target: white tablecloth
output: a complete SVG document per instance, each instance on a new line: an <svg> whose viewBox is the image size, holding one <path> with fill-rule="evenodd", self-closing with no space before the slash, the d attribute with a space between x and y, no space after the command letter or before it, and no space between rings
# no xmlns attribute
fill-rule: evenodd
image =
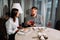
<svg viewBox="0 0 60 40"><path fill-rule="evenodd" d="M30 32L23 35L21 35L17 33L15 37L15 40L38 40L38 38L32 38L37 36L37 33L35 31L31 30ZM48 36L48 39L46 40L60 40L60 31L50 28L47 28L45 32Z"/></svg>

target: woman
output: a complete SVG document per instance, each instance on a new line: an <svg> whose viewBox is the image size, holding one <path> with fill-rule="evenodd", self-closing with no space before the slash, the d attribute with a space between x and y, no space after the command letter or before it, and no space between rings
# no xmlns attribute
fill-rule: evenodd
<svg viewBox="0 0 60 40"><path fill-rule="evenodd" d="M18 27L19 29L18 17L19 17L19 13L18 9L14 8L13 8L11 12L11 15L9 16L11 16L6 23L7 34L9 35L9 40L15 40L15 34L19 31Z"/></svg>

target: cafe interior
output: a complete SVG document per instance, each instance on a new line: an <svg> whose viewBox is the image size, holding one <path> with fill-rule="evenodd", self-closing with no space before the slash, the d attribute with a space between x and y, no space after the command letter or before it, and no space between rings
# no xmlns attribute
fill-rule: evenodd
<svg viewBox="0 0 60 40"><path fill-rule="evenodd" d="M8 40L8 38L6 28L6 24L5 26L6 20L8 20L9 19L11 11L13 7L16 8L18 8L21 13L19 17L18 16L19 21L19 25L20 24L23 26L22 24L26 21L23 20L25 20L25 16L26 18L30 13L32 7L37 7L38 8L38 12L37 13L40 17L40 22L42 23L38 24L34 24L37 26L35 27L30 26L32 27L23 27L22 29L18 29L20 30L16 33L15 38L15 40L60 40L60 0L0 0L0 39L3 40ZM37 19L36 21L38 21ZM20 10L21 9L23 10ZM45 34L45 35L44 36L44 34Z"/></svg>

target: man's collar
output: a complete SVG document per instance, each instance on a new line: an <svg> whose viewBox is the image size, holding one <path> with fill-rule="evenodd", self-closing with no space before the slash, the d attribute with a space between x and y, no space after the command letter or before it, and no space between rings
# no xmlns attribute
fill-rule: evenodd
<svg viewBox="0 0 60 40"><path fill-rule="evenodd" d="M37 16L38 15L34 16L30 15L32 17L36 18Z"/></svg>

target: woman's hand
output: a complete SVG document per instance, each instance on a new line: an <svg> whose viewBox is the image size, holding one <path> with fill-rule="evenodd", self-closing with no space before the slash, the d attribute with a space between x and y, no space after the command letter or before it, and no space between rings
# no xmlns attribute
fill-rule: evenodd
<svg viewBox="0 0 60 40"><path fill-rule="evenodd" d="M16 27L19 29L20 29L24 28L21 26Z"/></svg>
<svg viewBox="0 0 60 40"><path fill-rule="evenodd" d="M17 31L13 34L15 34L20 30L15 30Z"/></svg>

